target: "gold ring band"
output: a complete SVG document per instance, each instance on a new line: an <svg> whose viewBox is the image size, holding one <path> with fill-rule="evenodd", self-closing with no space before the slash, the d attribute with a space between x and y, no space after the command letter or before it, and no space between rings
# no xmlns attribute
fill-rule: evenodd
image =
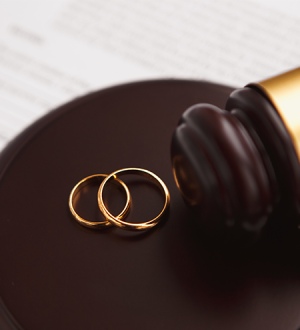
<svg viewBox="0 0 300 330"><path fill-rule="evenodd" d="M158 176L151 172L147 170L138 168L124 168L116 171L107 176L102 182L98 191L98 204L101 211L107 220L112 224L120 228L128 230L143 230L148 229L156 225L159 221L165 212L168 208L170 203L170 195L167 187L164 183ZM148 178L156 184L161 190L164 194L165 198L164 205L162 210L156 217L149 221L141 223L131 223L122 221L120 217L116 217L111 214L107 209L104 204L103 197L103 191L106 183L113 179L118 180L118 177L127 174L134 174L141 175Z"/></svg>
<svg viewBox="0 0 300 330"><path fill-rule="evenodd" d="M75 185L70 194L69 199L69 207L72 214L76 221L85 227L97 229L107 227L105 228L112 226L112 223L106 220L99 222L94 222L83 219L82 217L78 215L74 208L73 203L76 196L82 188L89 184L93 182L100 182L107 178L107 175L101 174L96 174L87 177L83 179ZM127 214L130 208L131 198L130 193L128 187L124 183L124 182L116 178L115 177L116 182L125 190L126 196L127 198L125 206L119 215L114 218L119 219L124 218Z"/></svg>

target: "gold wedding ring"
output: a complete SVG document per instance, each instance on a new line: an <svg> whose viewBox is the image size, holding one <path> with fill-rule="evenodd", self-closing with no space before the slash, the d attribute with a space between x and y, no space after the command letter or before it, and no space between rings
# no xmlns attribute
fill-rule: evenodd
<svg viewBox="0 0 300 330"><path fill-rule="evenodd" d="M101 182L108 176L103 174L96 174L87 177L83 179L75 185L70 194L69 199L69 207L72 214L76 221L82 225L86 227L98 229L99 228L109 227L113 224L107 220L99 222L94 222L86 220L79 216L75 210L73 204L76 196L82 188L94 182ZM119 219L124 218L127 214L130 208L131 198L129 190L127 186L120 180L116 178L115 181L124 189L127 198L125 206L119 215L114 218Z"/></svg>
<svg viewBox="0 0 300 330"><path fill-rule="evenodd" d="M170 195L166 185L164 183L158 176L151 172L147 170L138 168L124 168L116 171L107 176L102 182L99 189L98 194L98 204L101 211L105 217L108 222L120 228L128 230L133 230L135 231L148 229L156 225L162 217L165 212L168 208L170 203ZM164 195L164 205L162 211L154 218L146 222L140 223L133 223L122 221L121 217L116 217L111 214L107 209L104 203L103 198L103 191L106 184L107 183L112 180L118 180L118 176L119 177L128 174L132 174L141 175L149 179L155 183L160 189Z"/></svg>

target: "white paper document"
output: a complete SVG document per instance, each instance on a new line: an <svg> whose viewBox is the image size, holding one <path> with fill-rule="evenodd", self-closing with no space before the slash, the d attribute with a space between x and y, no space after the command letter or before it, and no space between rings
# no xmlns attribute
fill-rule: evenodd
<svg viewBox="0 0 300 330"><path fill-rule="evenodd" d="M300 16L288 10L282 11L279 7L261 4L256 0L237 1L233 0L192 0L188 1L170 0L68 0L50 1L16 0L0 0L0 151L7 142L33 121L45 113L74 98L94 90L117 84L139 80L162 78L183 78L202 79L224 84L241 87L250 82L257 81L287 70L300 66Z"/></svg>

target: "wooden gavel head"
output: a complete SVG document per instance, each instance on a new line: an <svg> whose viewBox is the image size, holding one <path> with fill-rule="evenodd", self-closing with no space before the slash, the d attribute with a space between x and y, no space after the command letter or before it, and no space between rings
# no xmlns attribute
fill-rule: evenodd
<svg viewBox="0 0 300 330"><path fill-rule="evenodd" d="M174 133L171 146L171 155L174 178L182 196L201 222L215 228L219 227L239 227L246 231L259 232L265 224L278 203L287 203L300 212L300 68L256 84L249 84L244 88L236 90L230 95L224 110L209 104L197 104L191 107L184 112Z"/></svg>

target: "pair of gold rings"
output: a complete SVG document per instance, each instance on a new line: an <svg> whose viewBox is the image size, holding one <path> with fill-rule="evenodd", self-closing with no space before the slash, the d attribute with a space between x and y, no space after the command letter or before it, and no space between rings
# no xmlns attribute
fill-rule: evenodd
<svg viewBox="0 0 300 330"><path fill-rule="evenodd" d="M113 226L128 230L145 230L154 227L160 220L169 207L170 201L170 195L167 187L159 177L153 173L145 169L135 168L124 168L116 171L108 175L102 174L97 174L86 177L75 185L70 194L69 199L69 207L72 214L76 221L78 221L83 226L96 229L101 228L105 228ZM162 211L154 218L146 222L136 223L126 222L122 220L128 215L131 204L131 196L128 188L125 183L117 178L127 174L132 174L141 175L153 181L160 189L164 195L164 205ZM97 195L99 208L105 219L105 221L98 222L94 222L83 219L82 217L78 215L74 208L74 199L81 189L92 182L100 182L101 182ZM106 184L113 180L122 187L125 192L127 199L124 207L120 214L116 216L112 215L105 205L103 199L103 192Z"/></svg>

